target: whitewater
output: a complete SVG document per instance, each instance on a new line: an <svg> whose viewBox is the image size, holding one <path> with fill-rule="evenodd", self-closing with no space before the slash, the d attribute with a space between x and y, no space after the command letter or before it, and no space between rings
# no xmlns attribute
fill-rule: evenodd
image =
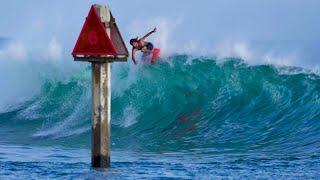
<svg viewBox="0 0 320 180"><path fill-rule="evenodd" d="M112 68L112 162L110 170L99 172L90 168L91 122L91 68L89 64L82 64L75 67L71 65L61 66L64 62L73 63L71 56L59 61L49 62L29 61L18 61L18 67L3 60L20 57L2 56L2 78L0 116L0 177L24 178L112 178L116 179L129 178L187 178L210 179L215 177L230 178L308 178L319 177L320 161L320 77L316 70L297 64L285 64L292 61L284 61L273 53L258 57L241 44L228 51L225 45L221 46L222 51L206 55L192 55L184 53L174 53L165 56L154 65L139 63L138 67L130 63L113 63ZM16 75L9 76L13 69ZM23 79L21 83L14 83Z"/></svg>

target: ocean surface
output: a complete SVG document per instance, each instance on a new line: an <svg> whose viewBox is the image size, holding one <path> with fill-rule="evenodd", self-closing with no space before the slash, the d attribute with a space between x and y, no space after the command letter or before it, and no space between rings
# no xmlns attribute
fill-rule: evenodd
<svg viewBox="0 0 320 180"><path fill-rule="evenodd" d="M125 63L112 64L112 169L97 170L90 168L91 124L91 68L89 64L82 63L79 68L66 75L58 70L52 70L45 77L39 68L30 78L28 69L33 66L24 61L19 69L20 75L7 84L14 86L6 92L2 85L2 93L8 93L1 97L3 102L0 111L0 179L45 179L49 178L72 179L136 179L145 178L214 179L218 178L251 179L261 178L274 179L316 179L320 177L320 74L302 67L286 66L275 66L271 64L249 65L244 59L228 57L221 60L214 56L194 56L179 54L166 57L154 65ZM18 92L14 89L27 89L31 94L15 102L10 101ZM14 80L23 83L23 88L17 85ZM31 90L35 83L39 86Z"/></svg>

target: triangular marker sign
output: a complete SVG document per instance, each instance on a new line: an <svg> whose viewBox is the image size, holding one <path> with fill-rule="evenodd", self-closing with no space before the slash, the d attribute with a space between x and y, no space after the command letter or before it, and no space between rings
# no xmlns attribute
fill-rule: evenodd
<svg viewBox="0 0 320 180"><path fill-rule="evenodd" d="M112 42L108 36L104 27L94 7L95 6L92 6L84 24L72 53L73 56L81 55L88 56L94 56L113 55L117 55L117 51Z"/></svg>

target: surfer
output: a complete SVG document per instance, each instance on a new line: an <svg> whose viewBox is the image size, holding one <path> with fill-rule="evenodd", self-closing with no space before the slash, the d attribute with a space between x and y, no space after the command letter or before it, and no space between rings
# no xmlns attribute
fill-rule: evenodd
<svg viewBox="0 0 320 180"><path fill-rule="evenodd" d="M157 29L155 27L154 29L141 38L139 40L138 37L131 39L130 38L130 43L132 46L132 59L134 63L134 64L138 64L137 63L135 59L135 53L138 51L142 51L144 53L143 56L144 57L150 56L150 54L152 54L154 47L152 43L151 42L147 42L146 39L149 36L153 33L155 33Z"/></svg>

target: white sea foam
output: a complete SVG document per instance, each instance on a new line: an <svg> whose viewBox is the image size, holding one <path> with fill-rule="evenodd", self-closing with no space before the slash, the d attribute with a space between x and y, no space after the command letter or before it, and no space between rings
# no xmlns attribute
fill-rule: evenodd
<svg viewBox="0 0 320 180"><path fill-rule="evenodd" d="M34 48L32 44L27 44L24 42L16 40L10 40L5 43L0 50L0 82L1 86L0 91L0 112L8 111L13 107L17 107L21 103L39 93L44 80L54 79L64 81L70 77L76 72L83 68L85 64L74 63L71 56L67 56L64 54L66 51L62 44L54 37L52 37L47 44L40 49Z"/></svg>
<svg viewBox="0 0 320 180"><path fill-rule="evenodd" d="M215 47L215 53L217 57L218 61L228 58L232 57L233 58L240 58L249 65L262 65L264 64L278 66L300 66L303 64L298 61L298 55L294 50L290 52L282 52L272 47L261 49L252 45L249 43L242 41L225 41L218 43Z"/></svg>
<svg viewBox="0 0 320 180"><path fill-rule="evenodd" d="M128 106L124 109L123 113L124 121L121 125L121 126L126 128L131 126L136 123L137 120L136 120L139 115L138 113L133 106L129 105L131 106Z"/></svg>
<svg viewBox="0 0 320 180"><path fill-rule="evenodd" d="M130 65L123 63L116 63L112 65L112 91L113 95L118 96L122 96L125 91L130 88L130 86L136 82L138 78L139 74L139 69L142 65L142 63L139 63L138 66L136 66L132 63L128 64Z"/></svg>
<svg viewBox="0 0 320 180"><path fill-rule="evenodd" d="M61 60L63 55L63 48L60 42L54 37L53 36L48 45L47 54L46 52L48 59L55 60Z"/></svg>
<svg viewBox="0 0 320 180"><path fill-rule="evenodd" d="M80 134L89 130L91 128L87 127L78 127L80 121L78 119L82 116L85 111L82 111L87 108L87 100L90 96L90 92L88 87L83 93L80 98L79 103L77 103L74 109L71 114L69 114L66 118L61 121L56 122L51 122L50 119L55 118L57 118L54 116L60 113L58 111L59 111L65 107L71 106L67 103L69 102L65 102L67 105L62 104L58 110L57 112L50 114L54 117L47 117L45 121L43 122L45 123L41 129L32 136L37 137L45 137L49 136L53 138L58 138L65 137L77 134Z"/></svg>
<svg viewBox="0 0 320 180"><path fill-rule="evenodd" d="M27 56L27 51L26 47L24 43L20 41L10 41L9 43L5 45L5 47L1 50L0 51L0 61L9 61L7 60L14 61L22 61L26 60Z"/></svg>

